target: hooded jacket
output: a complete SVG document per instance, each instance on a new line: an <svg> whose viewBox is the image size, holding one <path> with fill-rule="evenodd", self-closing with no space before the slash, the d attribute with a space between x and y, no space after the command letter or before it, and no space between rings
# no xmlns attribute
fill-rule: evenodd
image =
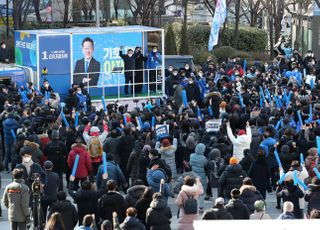
<svg viewBox="0 0 320 230"><path fill-rule="evenodd" d="M232 189L237 188L239 189L241 187L243 180L246 176L246 174L244 170L243 172L241 165L237 164L233 165L229 165L227 166L225 171L224 171L219 179L219 182L220 192L224 193L219 195L229 198L231 198L231 197L230 193Z"/></svg>
<svg viewBox="0 0 320 230"><path fill-rule="evenodd" d="M117 181L118 186L120 186L126 183L126 180L124 175L119 166L115 162L111 161L107 161L107 170L108 176L107 180L112 180L110 179ZM102 182L104 182L102 176L104 172L103 165L101 165L98 169L96 180L97 188L100 189L105 187L105 183Z"/></svg>
<svg viewBox="0 0 320 230"><path fill-rule="evenodd" d="M127 194L125 198L126 202L127 202L128 206L133 207L136 203L141 197L147 187L144 185L134 185L127 190Z"/></svg>
<svg viewBox="0 0 320 230"><path fill-rule="evenodd" d="M147 172L147 181L150 187L152 188L153 192L160 192L160 185L161 179L164 179L166 182L166 177L165 172L161 169L154 170L148 169ZM168 198L170 195L170 189L168 183L165 183L162 192L164 197Z"/></svg>
<svg viewBox="0 0 320 230"><path fill-rule="evenodd" d="M23 147L20 150L20 154L26 150L27 149L31 152L32 156L32 160L36 163L40 164L41 159L43 154L40 148L39 144L36 143L31 141L25 140L24 143Z"/></svg>
<svg viewBox="0 0 320 230"><path fill-rule="evenodd" d="M243 202L247 207L250 214L254 213L255 209L254 210L254 205L255 201L259 200L263 200L263 198L259 191L253 186L249 185L243 185L242 187L241 185L240 191L241 195L239 199L243 201Z"/></svg>
<svg viewBox="0 0 320 230"><path fill-rule="evenodd" d="M193 172L195 172L201 179L201 181L202 185L206 185L206 172L205 168L208 162L205 156L204 155L205 149L205 145L201 143L197 145L195 149L195 153L191 154L190 157L190 164Z"/></svg>
<svg viewBox="0 0 320 230"><path fill-rule="evenodd" d="M5 143L9 144L7 145L12 145L14 141L14 138L11 133L11 130L14 130L15 133L18 128L19 128L19 125L17 121L13 118L8 118L4 120L2 124L3 125L4 139Z"/></svg>
<svg viewBox="0 0 320 230"><path fill-rule="evenodd" d="M76 143L72 145L71 150L69 153L67 162L70 169L71 169L72 171L75 160L77 154L80 156L78 166L75 177L79 179L81 179L86 178L91 170L91 159L85 145Z"/></svg>
<svg viewBox="0 0 320 230"><path fill-rule="evenodd" d="M211 208L205 211L202 217L203 220L213 220L217 219L220 220L233 219L232 215L231 214L226 208L222 207L213 207L215 208Z"/></svg>
<svg viewBox="0 0 320 230"><path fill-rule="evenodd" d="M150 204L150 208L147 210L146 215L146 223L148 227L151 230L169 230L171 229L170 224L170 220L172 217L171 209L167 206L167 202L163 199L156 199L158 200L153 200Z"/></svg>
<svg viewBox="0 0 320 230"><path fill-rule="evenodd" d="M60 173L64 172L65 168L65 160L67 156L67 152L66 145L62 142L56 139L53 139L46 147L44 151L44 155L48 157L48 161L49 159L53 164L53 171L56 172Z"/></svg>
<svg viewBox="0 0 320 230"><path fill-rule="evenodd" d="M246 134L235 137L233 134L230 126L227 126L227 134L229 138L233 145L233 156L237 158L240 161L243 157L243 151L246 149L250 149L251 140L252 140L251 130L250 126L247 126L246 129Z"/></svg>

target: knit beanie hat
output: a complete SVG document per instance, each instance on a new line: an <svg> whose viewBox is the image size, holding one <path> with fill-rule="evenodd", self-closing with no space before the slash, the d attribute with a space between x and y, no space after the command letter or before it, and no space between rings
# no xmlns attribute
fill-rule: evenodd
<svg viewBox="0 0 320 230"><path fill-rule="evenodd" d="M254 205L254 209L258 212L264 211L265 207L265 202L262 200L258 200L256 201L255 201Z"/></svg>
<svg viewBox="0 0 320 230"><path fill-rule="evenodd" d="M92 126L90 129L90 135L93 136L99 136L100 132L100 129L96 126Z"/></svg>

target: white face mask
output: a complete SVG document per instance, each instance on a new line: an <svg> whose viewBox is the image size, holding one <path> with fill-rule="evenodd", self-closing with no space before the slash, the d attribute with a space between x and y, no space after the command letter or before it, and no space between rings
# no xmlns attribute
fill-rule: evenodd
<svg viewBox="0 0 320 230"><path fill-rule="evenodd" d="M82 91L81 90L76 92L79 94L82 94Z"/></svg>
<svg viewBox="0 0 320 230"><path fill-rule="evenodd" d="M156 53L157 51L157 49L153 49L153 52Z"/></svg>
<svg viewBox="0 0 320 230"><path fill-rule="evenodd" d="M198 76L201 77L203 76L203 73L198 73Z"/></svg>
<svg viewBox="0 0 320 230"><path fill-rule="evenodd" d="M189 66L185 66L185 68L187 71L190 67Z"/></svg>
<svg viewBox="0 0 320 230"><path fill-rule="evenodd" d="M291 61L294 61L296 59L292 58L291 57Z"/></svg>
<svg viewBox="0 0 320 230"><path fill-rule="evenodd" d="M177 72L173 72L173 76L177 76L178 73Z"/></svg>
<svg viewBox="0 0 320 230"><path fill-rule="evenodd" d="M23 162L25 163L29 163L31 159L31 157L27 156L28 157L23 157Z"/></svg>
<svg viewBox="0 0 320 230"><path fill-rule="evenodd" d="M44 87L48 88L49 86L49 84L44 84Z"/></svg>
<svg viewBox="0 0 320 230"><path fill-rule="evenodd" d="M298 69L294 69L295 72L298 72Z"/></svg>
<svg viewBox="0 0 320 230"><path fill-rule="evenodd" d="M168 68L168 71L171 71L169 72L173 71L173 68L169 67L171 68Z"/></svg>
<svg viewBox="0 0 320 230"><path fill-rule="evenodd" d="M132 57L134 55L130 53L129 52L128 57Z"/></svg>
<svg viewBox="0 0 320 230"><path fill-rule="evenodd" d="M193 81L189 81L189 84L193 84Z"/></svg>

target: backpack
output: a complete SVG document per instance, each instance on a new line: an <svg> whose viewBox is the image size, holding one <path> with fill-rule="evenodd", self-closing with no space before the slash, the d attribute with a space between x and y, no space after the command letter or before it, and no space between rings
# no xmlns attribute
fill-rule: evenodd
<svg viewBox="0 0 320 230"><path fill-rule="evenodd" d="M187 199L185 200L183 205L184 213L187 214L197 214L198 210L198 205L197 200L190 196L185 192L186 196L187 194Z"/></svg>
<svg viewBox="0 0 320 230"><path fill-rule="evenodd" d="M98 136L93 136L95 137L92 137L89 144L89 149L88 147L89 151L90 157L93 159L101 157L102 155L103 150L102 145L100 141Z"/></svg>
<svg viewBox="0 0 320 230"><path fill-rule="evenodd" d="M170 183L170 182L172 178L172 171L169 165L162 159L161 159L163 163L164 166L163 170L164 170L167 177L167 181L165 182L169 183Z"/></svg>

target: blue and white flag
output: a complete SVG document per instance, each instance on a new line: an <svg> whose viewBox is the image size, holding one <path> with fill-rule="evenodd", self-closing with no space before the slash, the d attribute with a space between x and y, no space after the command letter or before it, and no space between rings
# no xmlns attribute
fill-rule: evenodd
<svg viewBox="0 0 320 230"><path fill-rule="evenodd" d="M226 0L217 0L215 11L213 19L212 24L209 41L208 44L208 50L210 51L212 50L214 46L218 44L219 31L221 26L222 26L225 21L227 13L226 4Z"/></svg>

